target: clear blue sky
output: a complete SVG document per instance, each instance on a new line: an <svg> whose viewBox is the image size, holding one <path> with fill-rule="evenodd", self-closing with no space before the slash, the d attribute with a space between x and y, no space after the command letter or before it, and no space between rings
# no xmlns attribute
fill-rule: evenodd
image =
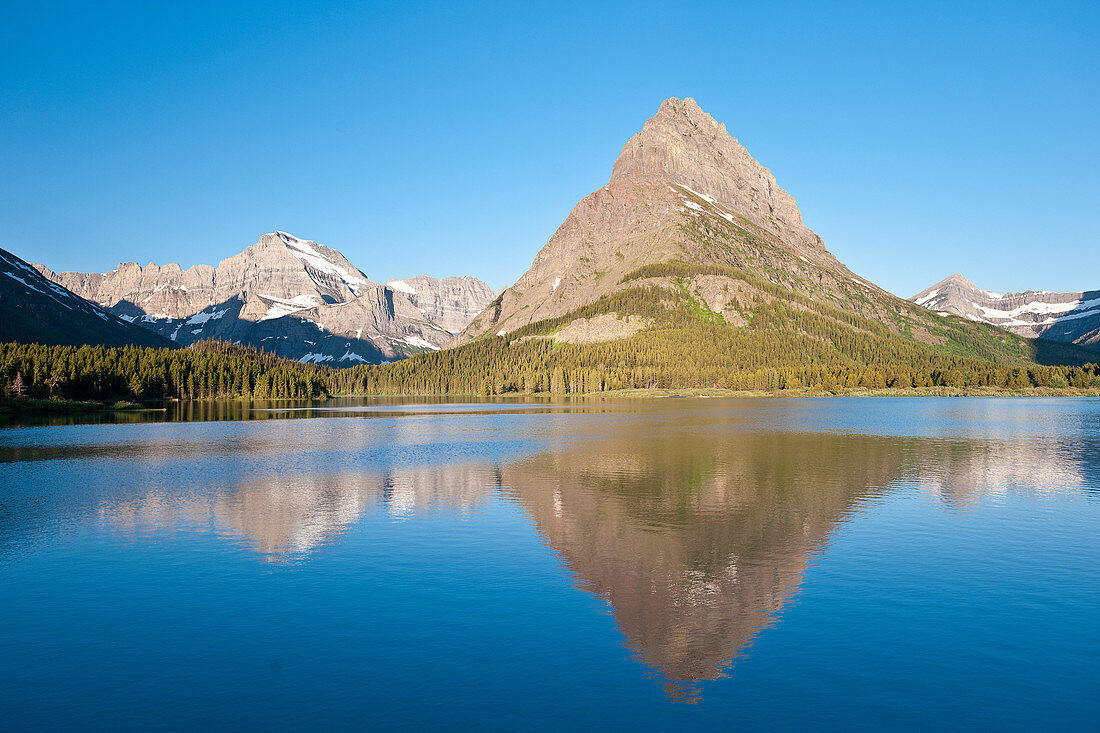
<svg viewBox="0 0 1100 733"><path fill-rule="evenodd" d="M276 228L334 246L375 280L417 274L475 274L497 287L513 283L579 199L604 184L622 145L668 96L693 96L756 156L798 200L805 221L852 270L905 297L958 270L993 290L1100 288L1100 2L883 3L509 3L53 3L0 1L0 246L56 269L107 270L120 260L216 264Z"/></svg>

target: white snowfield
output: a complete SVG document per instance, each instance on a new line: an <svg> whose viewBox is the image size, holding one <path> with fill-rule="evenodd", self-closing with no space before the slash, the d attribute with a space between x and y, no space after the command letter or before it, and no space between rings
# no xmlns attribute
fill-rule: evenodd
<svg viewBox="0 0 1100 733"><path fill-rule="evenodd" d="M725 219L730 223L739 226L734 219L734 215L726 210L712 196L695 190L685 184L677 183L678 186L710 204L716 211L719 216ZM684 204L695 211L704 212L704 208L695 202L689 201L685 198ZM669 186L670 190L676 193L682 193Z"/></svg>
<svg viewBox="0 0 1100 733"><path fill-rule="evenodd" d="M394 339L394 340L403 342L411 346L438 351L439 347L433 345L427 341L417 336L405 336Z"/></svg>
<svg viewBox="0 0 1100 733"><path fill-rule="evenodd" d="M972 304L977 308L988 318L1003 318L1014 319L1025 313L1044 314L1061 314L1080 309L1087 310L1100 306L1100 298L1085 301L1077 300L1064 303L1045 303L1034 301L1010 310L1003 310Z"/></svg>
<svg viewBox="0 0 1100 733"><path fill-rule="evenodd" d="M416 294L416 290L406 281L402 279L397 280L393 280L388 283L390 287L395 290L409 294Z"/></svg>
<svg viewBox="0 0 1100 733"><path fill-rule="evenodd" d="M940 289L938 288L931 291L923 297L919 298L914 301L915 305L924 306L931 301L940 293Z"/></svg>
<svg viewBox="0 0 1100 733"><path fill-rule="evenodd" d="M291 299L284 299L264 294L259 294L260 298L266 301L270 301L268 310L260 321L278 318L297 312L310 309L320 304L317 297L311 294L298 295Z"/></svg>
<svg viewBox="0 0 1100 733"><path fill-rule="evenodd" d="M315 248L316 243L300 239L281 230L274 233L285 242L293 255L305 264L320 272L337 276L346 283L351 290L357 294L361 288L367 284L366 280L332 261Z"/></svg>
<svg viewBox="0 0 1100 733"><path fill-rule="evenodd" d="M228 308L223 310L211 312L199 312L189 317L185 322L189 325L195 325L204 324L210 320L219 320L228 312Z"/></svg>

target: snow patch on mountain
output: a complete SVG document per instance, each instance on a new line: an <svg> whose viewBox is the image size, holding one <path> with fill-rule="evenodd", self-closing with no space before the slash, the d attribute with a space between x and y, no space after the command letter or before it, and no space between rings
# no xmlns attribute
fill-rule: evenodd
<svg viewBox="0 0 1100 733"><path fill-rule="evenodd" d="M311 294L298 295L291 299L284 299L269 295L260 294L260 298L265 301L270 301L268 311L259 321L263 321L278 318L315 307L319 304L318 298Z"/></svg>

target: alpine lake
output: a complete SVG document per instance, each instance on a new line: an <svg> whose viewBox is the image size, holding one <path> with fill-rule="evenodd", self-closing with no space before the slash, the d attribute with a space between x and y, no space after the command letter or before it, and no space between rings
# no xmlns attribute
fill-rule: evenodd
<svg viewBox="0 0 1100 733"><path fill-rule="evenodd" d="M551 402L344 398L317 404L196 403L152 413L48 418L0 427L0 727L5 730L388 729L555 730L559 729L666 730L698 725L746 729L1097 730L1100 711L1100 399L823 398L819 399L585 399Z"/></svg>

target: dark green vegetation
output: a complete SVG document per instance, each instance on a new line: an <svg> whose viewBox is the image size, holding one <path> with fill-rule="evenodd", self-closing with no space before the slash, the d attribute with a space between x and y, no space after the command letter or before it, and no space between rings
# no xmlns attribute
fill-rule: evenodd
<svg viewBox="0 0 1100 733"><path fill-rule="evenodd" d="M28 263L5 250L0 249L0 341L16 341L63 345L101 344L108 346L122 346L129 345L171 347L172 342L142 327L122 320L45 278Z"/></svg>
<svg viewBox="0 0 1100 733"><path fill-rule="evenodd" d="M188 349L117 348L0 344L1 411L40 412L102 409L119 400L150 402L167 399L251 398L262 399L315 399L334 394L499 394L515 392L562 394L627 389L685 389L695 387L758 391L825 391L905 389L926 387L1075 388L1100 388L1100 366L1001 365L942 354L897 339L892 341L865 334L855 337L817 315L776 306L759 309L751 327L738 329L697 315L684 302L689 296L672 294L675 307L666 308L670 292L653 286L621 291L590 307L630 308L663 316L653 327L625 340L583 345L557 344L541 335L556 330L551 323L531 324L519 338L486 338L457 349L432 353L387 365L338 369L295 362L244 346L206 340ZM706 342L710 347L702 353L690 344ZM789 327L794 324L804 331L801 335Z"/></svg>
<svg viewBox="0 0 1100 733"><path fill-rule="evenodd" d="M207 340L187 349L86 346L51 346L36 344L0 344L0 372L5 398L11 400L61 398L78 401L190 399L208 399L226 397L309 399L326 396L329 392L325 370L279 357L248 347Z"/></svg>
<svg viewBox="0 0 1100 733"><path fill-rule="evenodd" d="M330 375L330 384L339 393L406 394L542 392L567 393L646 388L651 389L713 388L764 391L810 388L824 391L926 387L1100 387L1100 370L1094 353L1070 347L1062 351L1068 366L1041 365L1036 344L991 327L965 323L944 325L955 332L954 338L941 345L925 344L896 333L879 322L816 301L731 268L670 262L643 267L623 278L624 282L650 281L613 292L566 315L530 324L504 336L486 337L456 349L429 354L382 366L360 366ZM638 315L653 321L651 326L631 337L602 343L564 344L555 342L552 335L574 320L610 313ZM747 325L734 327L692 294L692 277L715 274L748 286L740 315ZM668 278L668 282L653 285L653 278Z"/></svg>

